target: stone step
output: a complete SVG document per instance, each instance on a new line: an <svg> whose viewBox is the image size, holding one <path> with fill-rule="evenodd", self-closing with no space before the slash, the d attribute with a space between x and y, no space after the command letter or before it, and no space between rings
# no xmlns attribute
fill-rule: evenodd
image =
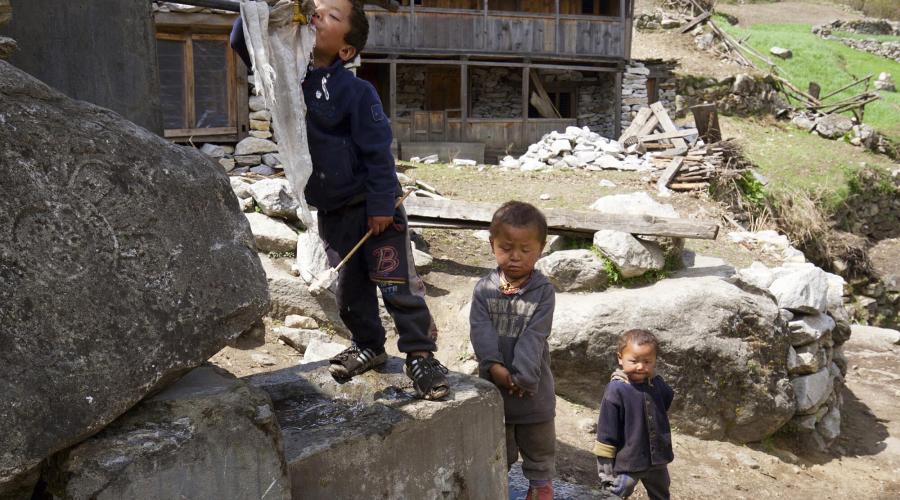
<svg viewBox="0 0 900 500"><path fill-rule="evenodd" d="M326 361L311 363L246 378L249 383L268 392L273 400L277 418L281 426L293 497L307 499L362 498L504 498L507 491L503 406L500 394L492 384L476 378L455 373L449 375L453 393L443 402L431 402L414 398L410 380L404 375L402 359L392 357L385 365L339 386L329 375Z"/></svg>

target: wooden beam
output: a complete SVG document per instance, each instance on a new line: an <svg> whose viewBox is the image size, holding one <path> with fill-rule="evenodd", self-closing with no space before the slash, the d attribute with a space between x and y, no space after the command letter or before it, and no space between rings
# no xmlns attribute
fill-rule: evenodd
<svg viewBox="0 0 900 500"><path fill-rule="evenodd" d="M397 113L397 65L396 61L391 61L389 68L389 88L390 110L390 118L392 123L396 123Z"/></svg>
<svg viewBox="0 0 900 500"><path fill-rule="evenodd" d="M677 129L660 101L658 101L650 105L650 107L665 132L677 132ZM683 139L679 138L673 138L672 143L677 147L683 147L687 145Z"/></svg>
<svg viewBox="0 0 900 500"><path fill-rule="evenodd" d="M606 214L598 212L555 209L543 209L551 232L562 232L590 234L603 229L611 229L633 234L703 239L715 239L719 228L715 223L684 219L618 214ZM489 226L492 217L499 204L482 203L409 197L404 203L410 224L431 224L431 227L448 227L485 228Z"/></svg>
<svg viewBox="0 0 900 500"><path fill-rule="evenodd" d="M661 175L657 182L657 186L658 190L664 192L677 174L682 166L684 161L684 157L675 157Z"/></svg>
<svg viewBox="0 0 900 500"><path fill-rule="evenodd" d="M529 96L530 92L529 87L529 78L530 68L526 66L523 66L522 71L522 118L523 128L528 119L529 101Z"/></svg>
<svg viewBox="0 0 900 500"><path fill-rule="evenodd" d="M627 129L620 135L618 140L620 143L629 137L636 136L641 127L646 123L647 119L651 116L652 112L649 108L645 107L640 109Z"/></svg>
<svg viewBox="0 0 900 500"><path fill-rule="evenodd" d="M537 99L532 98L530 101L541 113L546 118L561 118L561 115L554 105L540 80L540 78L536 71L529 71L530 79L531 82L534 86Z"/></svg>
<svg viewBox="0 0 900 500"><path fill-rule="evenodd" d="M642 136L638 136L638 140L641 142L648 142L668 139L683 138L692 135L698 134L698 131L695 127L690 129L677 130L674 132L666 132Z"/></svg>
<svg viewBox="0 0 900 500"><path fill-rule="evenodd" d="M570 70L601 73L613 73L622 71L616 67L591 66L518 62L492 61L473 61L471 60L466 63L470 66L497 67L509 67L513 68L522 67L530 67L536 69ZM462 65L462 60L432 59L407 59L393 59L397 63L408 64L437 65L445 66L450 65ZM392 59L366 59L363 61L368 64L385 64L390 63ZM443 53L439 55L453 57L466 55L462 53Z"/></svg>
<svg viewBox="0 0 900 500"><path fill-rule="evenodd" d="M704 12L694 18L688 23L679 30L679 33L683 34L686 33L692 29L697 25L709 18L711 14L710 12Z"/></svg>
<svg viewBox="0 0 900 500"><path fill-rule="evenodd" d="M614 84L615 88L614 95L614 136L618 137L621 132L622 122L622 79L623 77L621 71L614 74Z"/></svg>
<svg viewBox="0 0 900 500"><path fill-rule="evenodd" d="M468 95L468 89L469 85L468 78L468 66L467 61L463 60L460 66L460 93L461 121L460 136L459 140L463 142L467 141L468 111L469 104Z"/></svg>

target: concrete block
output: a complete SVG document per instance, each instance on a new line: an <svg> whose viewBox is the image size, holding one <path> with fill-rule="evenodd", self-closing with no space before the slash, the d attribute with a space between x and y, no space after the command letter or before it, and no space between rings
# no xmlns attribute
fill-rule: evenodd
<svg viewBox="0 0 900 500"><path fill-rule="evenodd" d="M453 393L445 401L435 402L414 399L410 380L403 373L403 361L393 357L385 365L339 386L328 373L326 360L247 377L249 383L268 392L274 401L277 416L283 434L294 499L377 498L391 499L414 498L499 499L507 496L507 482L502 398L494 385L480 379L455 373L449 375Z"/></svg>

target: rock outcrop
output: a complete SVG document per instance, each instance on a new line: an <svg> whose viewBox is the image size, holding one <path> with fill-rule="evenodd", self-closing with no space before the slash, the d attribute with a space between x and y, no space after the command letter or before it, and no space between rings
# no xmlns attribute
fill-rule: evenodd
<svg viewBox="0 0 900 500"><path fill-rule="evenodd" d="M678 394L670 412L673 422L681 431L711 439L728 439L740 442L755 441L773 433L793 416L796 405L787 370L788 333L777 306L769 294L740 282L712 277L668 279L640 289L609 290L603 293L582 295L558 294L550 347L558 393L588 405L597 406L611 371L617 368L616 348L619 335L630 328L644 328L655 332L661 340L659 372Z"/></svg>
<svg viewBox="0 0 900 500"><path fill-rule="evenodd" d="M61 498L127 499L154 498L204 498L226 500L241 500L249 498L291 499L290 487L279 427L269 395L215 367L205 366L192 371L160 393L134 407L101 432L54 458L47 474L51 492Z"/></svg>
<svg viewBox="0 0 900 500"><path fill-rule="evenodd" d="M269 308L266 283L249 228L222 168L193 148L177 146L112 112L81 101L72 100L5 62L0 61L0 230L0 386L0 497L46 457L97 432L151 392L204 361L252 324Z"/></svg>
<svg viewBox="0 0 900 500"><path fill-rule="evenodd" d="M502 398L494 385L478 378L451 373L449 377L452 393L446 401L436 402L414 399L410 380L403 373L403 360L392 357L383 367L356 377L346 384L338 385L328 373L326 360L247 378L248 382L267 391L274 402L278 421L281 425L294 498L316 499L357 498L507 498L507 488Z"/></svg>

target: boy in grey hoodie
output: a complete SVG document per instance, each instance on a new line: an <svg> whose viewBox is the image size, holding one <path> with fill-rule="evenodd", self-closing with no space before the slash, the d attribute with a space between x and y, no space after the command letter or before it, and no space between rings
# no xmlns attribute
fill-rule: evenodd
<svg viewBox="0 0 900 500"><path fill-rule="evenodd" d="M555 474L555 398L548 343L555 303L555 292L549 280L534 268L546 243L547 223L540 211L530 204L512 201L501 206L493 216L490 228L490 240L492 251L497 261L497 268L479 281L475 288L470 316L470 337L479 365L479 376L499 386L504 399L508 467L515 463L520 452L523 458L523 474L530 482L527 500L551 499L553 495L552 480Z"/></svg>

